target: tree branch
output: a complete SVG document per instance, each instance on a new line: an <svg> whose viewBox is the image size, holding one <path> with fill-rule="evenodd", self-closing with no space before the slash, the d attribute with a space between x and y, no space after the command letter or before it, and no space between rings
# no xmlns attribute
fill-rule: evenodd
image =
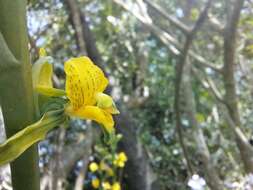
<svg viewBox="0 0 253 190"><path fill-rule="evenodd" d="M152 8L158 13L170 22L175 26L181 30L184 34L186 34L190 33L191 29L191 28L186 25L179 20L173 16L170 15L166 13L166 11L162 9L163 8L153 2L148 0L144 0L145 3Z"/></svg>
<svg viewBox="0 0 253 190"><path fill-rule="evenodd" d="M242 131L235 123L229 114L229 111L227 107L227 102L223 100L222 95L220 94L218 89L214 83L210 78L206 77L204 77L204 81L199 75L199 73L197 73L195 69L192 69L195 75L195 76L199 81L203 88L208 90L215 98L216 101L221 103L221 107L219 104L218 107L220 107L222 111L221 112L225 120L226 121L233 132L236 140L243 148L243 150L247 150L244 155L249 156L249 157L253 154L253 150L251 145L248 142L248 140L244 133ZM206 84L204 83L205 81L206 83Z"/></svg>
<svg viewBox="0 0 253 190"><path fill-rule="evenodd" d="M188 26L178 19L173 16L168 14L162 7L155 3L149 0L145 0L143 1L147 3L148 7L149 6L153 9L159 14L169 21L172 24L182 31L183 33L187 35L188 34L191 32L191 28L192 27ZM224 30L224 29L223 25L213 16L214 15L208 14L208 20L207 20L211 26L211 27L217 31L222 34Z"/></svg>
<svg viewBox="0 0 253 190"><path fill-rule="evenodd" d="M83 38L82 28L82 24L80 12L77 2L74 2L77 0L66 0L66 2L70 11L70 22L71 22L73 27L75 31L75 35L77 44L81 54L84 55L88 54L86 53L85 42Z"/></svg>
<svg viewBox="0 0 253 190"><path fill-rule="evenodd" d="M207 16L208 11L211 5L212 0L209 0L206 5L200 16L196 22L193 28L189 34L188 33L186 39L182 53L176 68L176 74L175 87L174 106L176 123L176 127L178 134L178 135L182 149L183 149L184 155L188 163L188 168L190 172L193 172L191 166L188 156L188 155L184 142L183 137L183 133L181 123L181 119L180 100L180 94L181 84L183 73L184 65L186 64L186 60L188 56L189 49L192 43L194 37L206 18Z"/></svg>
<svg viewBox="0 0 253 190"><path fill-rule="evenodd" d="M121 0L114 0L115 4L116 3L132 14L134 16L143 24L144 24L149 31L154 35L169 49L173 56L178 57L183 48L182 47L180 43L173 37L168 33L164 31L155 25L151 22L153 20L149 19L145 19L145 17L139 14L138 13L137 11L133 11L126 3ZM203 57L190 50L189 53L189 55L197 62L193 62L196 64L202 67L206 67L211 69L215 71L216 72L221 73L221 69L216 67L211 63L203 58Z"/></svg>
<svg viewBox="0 0 253 190"><path fill-rule="evenodd" d="M191 65L189 61L189 59L187 59L185 65L183 74L184 73L182 81L183 90L184 104L185 111L188 117L189 123L193 130L193 137L197 147L197 156L200 162L203 163L203 172L208 185L212 190L223 190L224 188L222 182L219 177L218 173L212 161L212 158L209 151L202 128L200 126L198 121L196 117L196 107L195 98L193 94L191 76L192 76L191 71Z"/></svg>

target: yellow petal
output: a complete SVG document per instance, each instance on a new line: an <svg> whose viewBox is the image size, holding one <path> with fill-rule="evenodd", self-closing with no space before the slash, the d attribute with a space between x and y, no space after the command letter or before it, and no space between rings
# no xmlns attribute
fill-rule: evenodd
<svg viewBox="0 0 253 190"><path fill-rule="evenodd" d="M79 58L73 58L67 61L64 66L64 69L66 73L66 92L69 99L74 109L78 109L85 105L93 105L97 102L95 97L96 93L104 91L107 85L108 85L108 81L103 72L100 68L93 64L93 62L87 57L81 57Z"/></svg>
<svg viewBox="0 0 253 190"><path fill-rule="evenodd" d="M92 179L92 180L91 184L92 182L92 186L94 189L98 189L100 185L100 180L96 178Z"/></svg>
<svg viewBox="0 0 253 190"><path fill-rule="evenodd" d="M108 182L104 182L103 181L102 186L104 190L108 190L111 189L111 184Z"/></svg>
<svg viewBox="0 0 253 190"><path fill-rule="evenodd" d="M51 97L56 97L65 96L66 94L64 90L54 88L46 86L41 85L37 85L36 89L36 93L37 92L40 94Z"/></svg>
<svg viewBox="0 0 253 190"><path fill-rule="evenodd" d="M99 169L102 170L106 170L107 166L108 167L104 161L101 161L99 165Z"/></svg>
<svg viewBox="0 0 253 190"><path fill-rule="evenodd" d="M66 113L73 116L83 119L88 119L93 120L103 125L107 132L111 133L113 130L114 125L114 121L112 115L104 110L99 108L95 106L85 106L77 110L72 109L74 108L68 107L66 109Z"/></svg>
<svg viewBox="0 0 253 190"><path fill-rule="evenodd" d="M91 171L92 172L96 172L97 171L99 167L97 163L93 162L89 165L90 172Z"/></svg>
<svg viewBox="0 0 253 190"><path fill-rule="evenodd" d="M47 87L52 87L52 82L51 78L53 73L53 69L52 64L48 63L48 61L47 57L43 57L36 61L32 68L33 85L34 89L37 85L49 86Z"/></svg>
<svg viewBox="0 0 253 190"><path fill-rule="evenodd" d="M48 54L46 54L46 50L44 48L40 48L39 51L39 55L40 57L44 57Z"/></svg>
<svg viewBox="0 0 253 190"><path fill-rule="evenodd" d="M109 167L106 171L107 175L112 176L114 176L114 171L110 168Z"/></svg>
<svg viewBox="0 0 253 190"><path fill-rule="evenodd" d="M112 186L111 190L121 190L121 187L119 182L115 182Z"/></svg>
<svg viewBox="0 0 253 190"><path fill-rule="evenodd" d="M119 160L123 161L121 162L126 162L127 161L127 157L125 153L124 152L120 152L118 155Z"/></svg>
<svg viewBox="0 0 253 190"><path fill-rule="evenodd" d="M51 76L52 78L53 69L52 64L49 63L50 59L50 57L40 57L33 65L32 70L33 88L35 93L34 94L34 102L35 106L36 114L38 117L40 114L40 108L39 110L40 104L44 101L39 96L36 91L37 86L40 85L44 86L48 88L52 88L52 83Z"/></svg>
<svg viewBox="0 0 253 190"><path fill-rule="evenodd" d="M121 161L119 161L117 165L118 167L123 168L125 166L125 162Z"/></svg>

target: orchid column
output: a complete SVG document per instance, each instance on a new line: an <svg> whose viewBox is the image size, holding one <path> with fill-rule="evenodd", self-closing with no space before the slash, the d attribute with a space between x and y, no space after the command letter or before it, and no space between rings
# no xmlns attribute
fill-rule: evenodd
<svg viewBox="0 0 253 190"><path fill-rule="evenodd" d="M8 138L9 137L28 125L34 122L34 110L33 95L31 71L31 65L29 61L28 43L26 23L26 0L0 0L0 102L3 112L5 126ZM34 145L26 151L17 159L11 163L11 168L13 189L18 190L39 190L39 175L38 160L37 145Z"/></svg>

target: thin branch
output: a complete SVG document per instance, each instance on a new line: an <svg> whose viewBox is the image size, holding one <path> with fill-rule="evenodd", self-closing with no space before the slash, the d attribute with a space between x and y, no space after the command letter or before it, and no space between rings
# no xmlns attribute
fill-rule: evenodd
<svg viewBox="0 0 253 190"><path fill-rule="evenodd" d="M133 11L131 7L130 7L125 3L121 0L114 0L115 4L116 3L132 14L134 16L153 34L169 49L173 56L178 57L183 48L182 47L180 43L172 36L168 33L164 31L155 25L151 22L150 23L150 19L147 20L146 17L143 16L139 14L138 13L137 11ZM221 69L216 67L210 62L205 59L201 56L190 50L189 53L189 55L197 62L193 62L196 64L200 66L209 68L213 70L218 73L221 73Z"/></svg>
<svg viewBox="0 0 253 190"><path fill-rule="evenodd" d="M221 34L225 33L224 32L224 25L221 23L220 23L218 19L214 17L210 12L208 15L208 20L212 28L219 32Z"/></svg>
<svg viewBox="0 0 253 190"><path fill-rule="evenodd" d="M93 136L92 126L88 123L87 122L88 128L86 134L87 134L85 139L87 138L91 140L87 143L87 149L85 149L86 151L83 156L82 161L82 166L76 179L75 184L74 190L82 190L83 188L83 182L85 178L87 170L88 162L89 162L89 158L92 152L92 145L95 140Z"/></svg>
<svg viewBox="0 0 253 190"><path fill-rule="evenodd" d="M214 66L214 64L205 59L201 56L190 50L189 51L189 56L190 56L194 59L195 59L196 62L194 62L195 64L200 66L202 67L209 68L211 69L217 73L222 73L222 67L220 66L221 67Z"/></svg>
<svg viewBox="0 0 253 190"><path fill-rule="evenodd" d="M85 46L85 40L83 38L82 26L81 15L80 10L76 1L74 0L66 0L66 3L69 9L70 14L69 17L71 23L75 30L75 35L77 44L81 54L83 55L87 55L87 54Z"/></svg>
<svg viewBox="0 0 253 190"><path fill-rule="evenodd" d="M204 75L204 77L203 75L204 81L200 76L199 71L197 72L198 71L194 68L192 68L192 71L197 79L198 79L200 83L203 87L203 88L208 90L210 93L211 94L215 97L217 101L225 105L226 105L226 102L224 100L222 95L219 91L217 87L213 81L208 77Z"/></svg>
<svg viewBox="0 0 253 190"><path fill-rule="evenodd" d="M202 128L200 127L199 123L196 118L196 105L194 95L192 92L192 85L191 76L192 78L191 69L191 64L188 58L187 60L184 69L184 73L182 81L184 102L184 110L187 115L188 115L189 122L191 126L193 129L192 133L194 137L194 140L197 146L198 158L203 164L203 170L205 174L205 178L210 189L217 190L222 190L224 189L223 184L219 177L213 162L212 163L212 158L209 151Z"/></svg>
<svg viewBox="0 0 253 190"><path fill-rule="evenodd" d="M196 69L192 69L193 72L195 76L198 80L204 89L208 90L210 93L210 94L214 96L216 101L221 103L224 106L218 106L223 110L222 112L222 116L223 114L224 118L234 133L236 138L240 140L249 150L249 154L253 152L252 148L248 142L247 138L246 137L242 131L235 123L229 114L229 110L228 110L226 101L224 101L224 100L218 89L214 83L210 78L206 77L204 77L204 81L200 76L199 73L197 73Z"/></svg>
<svg viewBox="0 0 253 190"><path fill-rule="evenodd" d="M225 98L228 103L228 108L231 116L236 124L240 126L240 121L237 103L236 91L234 75L235 59L236 37L236 33L240 15L240 12L242 8L244 0L239 0L235 1L233 10L231 15L228 19L228 21L225 29L224 40L224 69L223 67L224 73L223 71L224 82L226 94L226 98Z"/></svg>
<svg viewBox="0 0 253 190"><path fill-rule="evenodd" d="M188 58L189 49L192 43L193 39L197 32L200 28L207 16L208 11L211 6L211 4L212 0L209 0L206 5L200 16L196 22L193 28L189 34L187 34L187 36L181 56L177 65L176 72L175 88L174 105L176 124L176 126L181 146L183 150L185 158L187 159L188 157L188 153L187 153L183 138L183 133L181 123L181 119L180 100L180 94L181 84L183 73L184 65L186 64L187 56ZM192 170L191 165L189 160L187 160L190 173Z"/></svg>
<svg viewBox="0 0 253 190"><path fill-rule="evenodd" d="M175 26L181 30L182 32L186 34L190 33L191 29L191 28L186 25L176 18L175 17L168 14L167 13L166 11L162 9L163 8L153 2L148 0L144 0L145 3L156 11L162 16L165 18Z"/></svg>
<svg viewBox="0 0 253 190"><path fill-rule="evenodd" d="M172 24L182 31L185 34L189 34L191 31L191 26L188 26L178 19L173 16L168 14L162 7L155 3L149 0L145 0L143 1L147 3L148 7L149 6L153 9L159 14L169 21ZM224 26L211 14L208 14L208 21L211 27L217 31L222 34L224 30Z"/></svg>

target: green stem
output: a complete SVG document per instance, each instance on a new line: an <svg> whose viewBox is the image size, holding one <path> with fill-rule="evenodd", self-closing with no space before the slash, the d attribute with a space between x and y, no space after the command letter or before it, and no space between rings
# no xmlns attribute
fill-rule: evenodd
<svg viewBox="0 0 253 190"><path fill-rule="evenodd" d="M26 0L20 0L16 1L10 0L0 0L0 33L1 31L0 40L0 100L3 112L5 126L8 138L13 135L26 126L34 122L34 111L33 94L31 72L31 66L29 60L28 44L26 22ZM11 164L12 181L13 189L18 190L39 190L39 177L38 158L37 145L34 145L26 151L17 159L13 162Z"/></svg>

